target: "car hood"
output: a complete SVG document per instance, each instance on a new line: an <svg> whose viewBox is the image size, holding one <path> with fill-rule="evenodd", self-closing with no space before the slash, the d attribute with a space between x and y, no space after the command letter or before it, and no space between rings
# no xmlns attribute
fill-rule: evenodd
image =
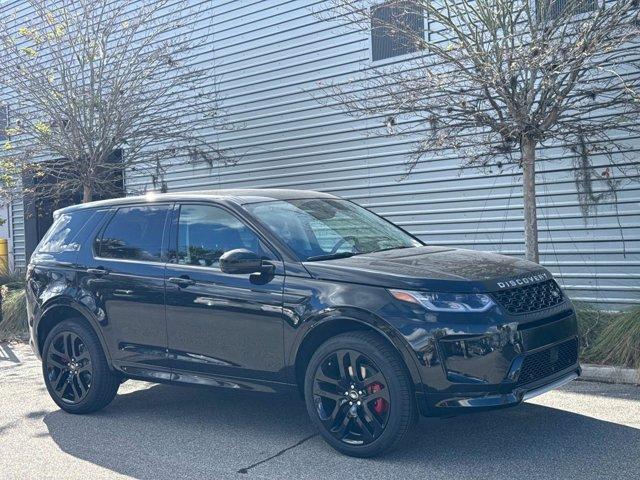
<svg viewBox="0 0 640 480"><path fill-rule="evenodd" d="M540 265L518 258L478 251L425 246L419 247L362 254L347 258L303 263L314 278L395 288L418 290L464 293L476 293L497 291L515 286L541 282L552 278L551 274Z"/></svg>

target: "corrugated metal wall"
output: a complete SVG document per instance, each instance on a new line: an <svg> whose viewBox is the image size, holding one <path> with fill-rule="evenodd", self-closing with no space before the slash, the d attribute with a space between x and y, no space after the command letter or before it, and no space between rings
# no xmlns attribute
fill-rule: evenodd
<svg viewBox="0 0 640 480"><path fill-rule="evenodd" d="M12 258L13 269L24 269L26 265L25 250L24 206L21 198L11 200L10 217L8 220L11 224L9 229L10 235L9 251Z"/></svg>
<svg viewBox="0 0 640 480"><path fill-rule="evenodd" d="M238 165L223 167L193 166L179 159L167 167L166 180L170 191L209 188L258 187L286 187L326 191L357 201L413 232L428 243L501 252L511 255L523 255L521 178L509 172L487 176L473 170L461 170L455 156L428 159L420 163L409 177L402 179L411 146L411 139L380 136L374 128L382 126L382 119L357 120L323 105L322 82L346 79L367 66L370 59L370 40L364 33L340 30L313 15L325 9L325 3L306 0L216 1L209 18L199 18L199 22L213 23L214 35L206 61L215 61L221 94L232 123L240 129L219 133L223 146L231 150ZM613 307L623 304L640 304L640 184L629 182L619 194L617 201L605 198L591 219L582 218L571 162L560 149L541 152L547 160L539 165L539 204L542 263L556 275L574 298L605 303ZM126 182L131 192L150 188L149 178L130 171ZM204 61L201 55L194 62Z"/></svg>

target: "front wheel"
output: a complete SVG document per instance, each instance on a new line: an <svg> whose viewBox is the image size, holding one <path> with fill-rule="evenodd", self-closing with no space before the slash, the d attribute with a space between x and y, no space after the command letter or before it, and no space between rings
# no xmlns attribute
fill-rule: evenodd
<svg viewBox="0 0 640 480"><path fill-rule="evenodd" d="M347 455L359 457L369 457L377 455L397 445L410 429L417 414L410 378L398 353L382 339L370 332L349 332L331 338L319 347L310 360L305 377L305 399L308 412L313 422L319 429L322 436L333 448Z"/></svg>
<svg viewBox="0 0 640 480"><path fill-rule="evenodd" d="M120 377L110 369L96 333L81 319L70 319L62 322L54 327L45 340L42 357L43 375L48 392L57 405L65 411L78 414L94 412L103 408L111 402L115 396L121 381Z"/></svg>

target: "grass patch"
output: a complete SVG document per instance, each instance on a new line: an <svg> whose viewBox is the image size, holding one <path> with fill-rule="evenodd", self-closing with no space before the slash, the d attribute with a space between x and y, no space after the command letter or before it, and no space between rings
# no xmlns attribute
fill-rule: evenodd
<svg viewBox="0 0 640 480"><path fill-rule="evenodd" d="M10 290L3 287L2 298L2 318L0 321L0 341L5 340L25 339L28 335L27 316L26 298L24 289Z"/></svg>
<svg viewBox="0 0 640 480"><path fill-rule="evenodd" d="M0 341L9 340L25 340L28 336L27 313L25 293L25 279L24 274L18 274L13 273L0 275L0 294L2 298L2 317L0 320Z"/></svg>
<svg viewBox="0 0 640 480"><path fill-rule="evenodd" d="M620 315L620 313L601 310L587 303L578 302L574 302L580 339L581 349L581 359L589 362L602 363L594 353L593 349L604 329Z"/></svg>
<svg viewBox="0 0 640 480"><path fill-rule="evenodd" d="M640 307L636 307L619 314L602 329L589 351L589 356L599 363L628 367L640 370Z"/></svg>

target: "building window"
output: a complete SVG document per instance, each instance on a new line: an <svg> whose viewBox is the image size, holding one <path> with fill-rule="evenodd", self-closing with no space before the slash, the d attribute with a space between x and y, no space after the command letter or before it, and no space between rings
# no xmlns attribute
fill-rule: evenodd
<svg viewBox="0 0 640 480"><path fill-rule="evenodd" d="M597 10L598 6L598 0L538 0L537 5L537 15L540 20L553 20L564 14L575 15L592 11Z"/></svg>
<svg viewBox="0 0 640 480"><path fill-rule="evenodd" d="M418 51L421 47L419 43L424 35L424 21L422 7L411 1L390 0L373 7L371 11L371 26L372 60L377 61Z"/></svg>
<svg viewBox="0 0 640 480"><path fill-rule="evenodd" d="M3 141L7 140L7 134L6 132L8 128L9 119L8 110L8 105L0 105L0 141Z"/></svg>

